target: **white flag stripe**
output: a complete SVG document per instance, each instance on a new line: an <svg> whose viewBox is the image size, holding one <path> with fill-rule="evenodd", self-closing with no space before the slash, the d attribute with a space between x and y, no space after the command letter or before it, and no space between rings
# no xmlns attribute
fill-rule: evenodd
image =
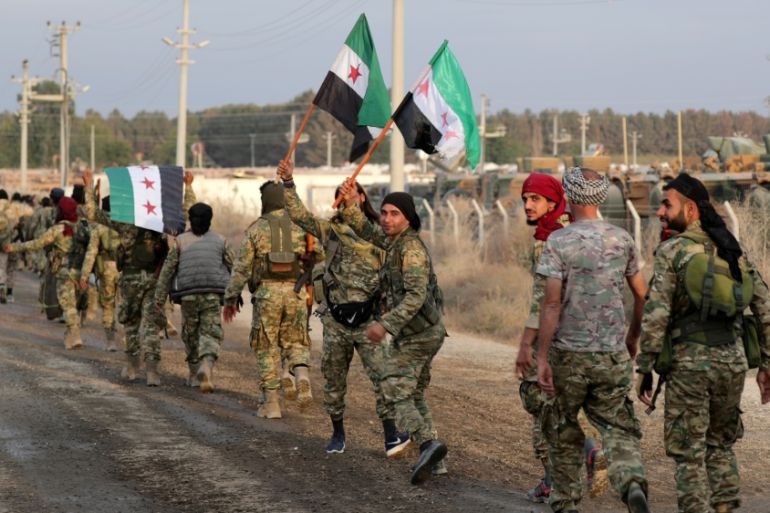
<svg viewBox="0 0 770 513"><path fill-rule="evenodd" d="M162 201L160 171L158 166L129 166L128 170L133 188L134 200L134 225L143 227L163 233Z"/></svg>
<svg viewBox="0 0 770 513"><path fill-rule="evenodd" d="M343 45L330 70L352 89L363 99L366 93L369 77L369 68L353 50L346 45Z"/></svg>
<svg viewBox="0 0 770 513"><path fill-rule="evenodd" d="M413 101L423 114L438 131L442 133L442 138L435 148L443 159L450 160L460 154L465 148L465 137L464 128L459 118L443 98L432 79L432 71L430 71L413 93ZM426 95L424 89L426 81L428 85Z"/></svg>

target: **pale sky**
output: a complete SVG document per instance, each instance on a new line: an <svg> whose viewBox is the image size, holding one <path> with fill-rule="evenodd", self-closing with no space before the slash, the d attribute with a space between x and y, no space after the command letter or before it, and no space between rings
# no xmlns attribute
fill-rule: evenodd
<svg viewBox="0 0 770 513"><path fill-rule="evenodd" d="M585 110L611 108L621 113L658 112L690 108L752 110L768 115L765 98L770 95L770 38L767 33L770 0L405 0L405 87L409 87L445 37L463 67L478 109L480 93L490 96L492 112L505 108L516 112L549 108ZM212 41L207 47L190 52L196 63L190 69L189 109L195 110L232 103L275 103L287 101L300 92L318 87L360 12L367 14L387 85L391 83L392 2L388 0L191 0L191 25L199 30L192 42ZM9 79L21 73L21 61L28 57L32 76L54 77L59 61L49 55L47 22L81 22L82 28L70 37L70 75L91 89L78 97L78 113L91 107L105 114L115 107L130 116L141 110L163 110L173 117L177 113L179 70L174 61L178 52L160 42L165 35L177 40L176 28L181 24L182 0L1 0L0 33L0 110L16 110L20 87Z"/></svg>

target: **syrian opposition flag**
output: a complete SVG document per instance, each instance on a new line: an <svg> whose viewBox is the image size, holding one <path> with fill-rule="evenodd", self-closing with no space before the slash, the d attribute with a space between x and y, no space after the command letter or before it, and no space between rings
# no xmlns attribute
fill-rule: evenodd
<svg viewBox="0 0 770 513"><path fill-rule="evenodd" d="M130 224L158 232L174 234L184 231L185 220L182 213L183 193L183 168L176 166L131 166L105 169L110 184L110 218L114 221Z"/></svg>
<svg viewBox="0 0 770 513"><path fill-rule="evenodd" d="M373 138L379 134L379 129L383 128L390 118L391 110L387 89L384 82L375 48L370 32L366 17L362 14L351 31L313 101L316 106L328 112L345 126L355 136L348 160L353 161L366 153Z"/></svg>
<svg viewBox="0 0 770 513"><path fill-rule="evenodd" d="M464 75L456 59L448 47L449 42L445 41L430 61L428 70L415 89L407 94L393 115L393 119L403 136L408 147L415 149L420 149L429 154L438 154L443 160L452 160L464 151L471 168L476 168L480 155L480 139L471 94Z"/></svg>

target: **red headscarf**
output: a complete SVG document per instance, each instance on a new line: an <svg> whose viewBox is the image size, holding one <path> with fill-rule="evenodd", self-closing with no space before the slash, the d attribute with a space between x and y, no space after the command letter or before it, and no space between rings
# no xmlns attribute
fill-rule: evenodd
<svg viewBox="0 0 770 513"><path fill-rule="evenodd" d="M78 221L77 208L77 204L74 199L67 197L59 199L56 222L67 221L74 223ZM64 235L70 237L73 235L73 230L71 226L65 223L64 228Z"/></svg>
<svg viewBox="0 0 770 513"><path fill-rule="evenodd" d="M563 227L558 221L565 212L566 208L566 202L564 190L559 180L550 175L539 173L531 173L522 185L522 195L526 193L535 193L547 199L556 203L554 210L545 214L538 220L535 231L534 239L545 241L552 232Z"/></svg>

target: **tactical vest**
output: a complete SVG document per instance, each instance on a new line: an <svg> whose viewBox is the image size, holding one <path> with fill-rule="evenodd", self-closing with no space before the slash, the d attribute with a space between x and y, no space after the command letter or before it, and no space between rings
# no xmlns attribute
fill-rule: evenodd
<svg viewBox="0 0 770 513"><path fill-rule="evenodd" d="M402 329L399 333L400 336L408 336L423 332L435 325L441 320L443 311L443 294L439 286L428 250L421 238L413 231L402 234L401 244L391 249L385 263L380 272L380 278L382 289L393 298L394 305L399 304L404 298L406 294L402 271L402 260L400 248L409 238L416 239L423 247L429 260L429 278L425 302L417 313Z"/></svg>
<svg viewBox="0 0 770 513"><path fill-rule="evenodd" d="M265 257L262 278L264 279L284 281L297 280L302 274L299 255L293 252L292 221L285 213L280 217L270 216L264 217L269 223L271 238L271 250Z"/></svg>
<svg viewBox="0 0 770 513"><path fill-rule="evenodd" d="M184 296L194 294L214 293L223 295L230 278L230 274L225 265L223 259L225 251L225 239L220 235L210 232L199 237L190 232L185 232L177 238L179 253L179 262L176 274L173 278L170 295L173 300L177 300Z"/></svg>
<svg viewBox="0 0 770 513"><path fill-rule="evenodd" d="M693 255L680 272L680 277L688 296L690 304L686 311L674 317L671 326L671 343L692 342L710 346L718 346L732 343L736 340L734 327L737 317L742 319L744 310L753 297L753 281L749 273L742 271L742 284L735 280L731 275L728 262L717 255L717 249L706 235L692 232L685 232L677 236L686 238L704 246L704 252Z"/></svg>
<svg viewBox="0 0 770 513"><path fill-rule="evenodd" d="M64 221L64 223L72 228L73 232L70 248L67 254L66 265L69 269L74 269L81 270L89 242L91 232L89 224L86 220L80 220L75 223Z"/></svg>
<svg viewBox="0 0 770 513"><path fill-rule="evenodd" d="M138 271L155 272L165 256L167 249L164 243L162 234L147 229L139 228L132 246L123 263L122 268L132 271Z"/></svg>

